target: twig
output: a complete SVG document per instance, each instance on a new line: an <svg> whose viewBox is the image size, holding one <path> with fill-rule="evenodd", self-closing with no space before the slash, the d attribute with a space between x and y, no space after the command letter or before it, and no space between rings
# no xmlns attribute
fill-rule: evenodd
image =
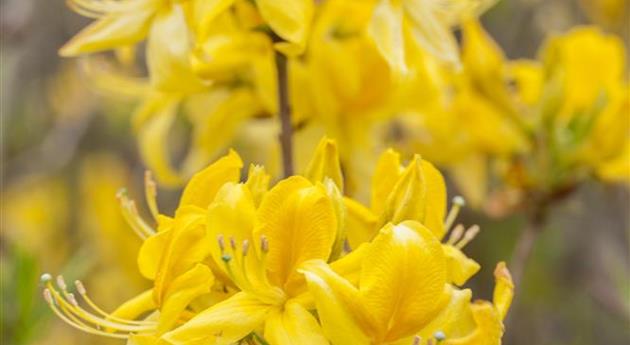
<svg viewBox="0 0 630 345"><path fill-rule="evenodd" d="M279 139L282 151L283 167L285 177L293 175L293 157L292 136L291 111L289 101L288 76L287 58L281 53L277 51L275 53L275 59L277 75L278 107L279 117L281 124L281 131L279 135Z"/></svg>
<svg viewBox="0 0 630 345"><path fill-rule="evenodd" d="M529 216L527 222L517 242L514 252L510 269L515 285L519 287L522 280L522 278L537 238L542 229L543 223L542 221L534 219L533 216Z"/></svg>

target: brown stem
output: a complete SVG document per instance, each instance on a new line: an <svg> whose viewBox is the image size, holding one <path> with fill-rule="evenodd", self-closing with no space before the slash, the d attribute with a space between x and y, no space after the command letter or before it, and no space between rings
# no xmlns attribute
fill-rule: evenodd
<svg viewBox="0 0 630 345"><path fill-rule="evenodd" d="M510 269L515 285L519 286L522 280L523 275L532 252L536 240L542 229L542 222L530 218L528 221L519 238L514 252Z"/></svg>
<svg viewBox="0 0 630 345"><path fill-rule="evenodd" d="M292 134L291 111L289 101L288 77L287 58L282 53L275 51L275 60L277 75L278 107L279 117L281 124L281 131L279 135L279 139L282 151L283 167L285 177L293 175L293 157Z"/></svg>

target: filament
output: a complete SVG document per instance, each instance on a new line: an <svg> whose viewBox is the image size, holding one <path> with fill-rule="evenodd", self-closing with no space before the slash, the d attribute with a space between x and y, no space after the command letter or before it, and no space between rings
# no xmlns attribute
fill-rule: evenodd
<svg viewBox="0 0 630 345"><path fill-rule="evenodd" d="M461 208L465 205L465 200L463 197L459 196L455 196L452 200L453 205L449 211L449 212L445 221L445 227L447 232L449 231L453 224L459 213Z"/></svg>

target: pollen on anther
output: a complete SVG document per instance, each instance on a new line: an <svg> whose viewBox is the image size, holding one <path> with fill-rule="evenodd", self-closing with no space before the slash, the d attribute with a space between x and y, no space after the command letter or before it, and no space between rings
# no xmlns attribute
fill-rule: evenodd
<svg viewBox="0 0 630 345"><path fill-rule="evenodd" d="M45 301L49 304L53 304L54 302L52 295L49 289L47 287L45 290L44 288L43 294Z"/></svg>
<svg viewBox="0 0 630 345"><path fill-rule="evenodd" d="M47 283L52 280L52 275L49 274L49 273L45 273L41 275L40 280L43 284Z"/></svg>
<svg viewBox="0 0 630 345"><path fill-rule="evenodd" d="M242 252L243 256L246 256L248 252L249 246L249 241L246 239L245 239L242 244Z"/></svg>
<svg viewBox="0 0 630 345"><path fill-rule="evenodd" d="M65 291L67 289L67 285L62 275L58 275L56 280L57 284L61 290Z"/></svg>
<svg viewBox="0 0 630 345"><path fill-rule="evenodd" d="M77 279L74 283L77 290L81 295L85 295L87 292L82 282L78 280Z"/></svg>
<svg viewBox="0 0 630 345"><path fill-rule="evenodd" d="M267 253L269 250L269 243L267 238L263 234L260 239L261 243L261 250L263 253Z"/></svg>
<svg viewBox="0 0 630 345"><path fill-rule="evenodd" d="M233 250L236 250L237 249L236 242L235 238L231 236L229 239L230 245Z"/></svg>
<svg viewBox="0 0 630 345"><path fill-rule="evenodd" d="M225 248L224 236L222 235L218 235L217 238L217 242L220 249L222 253L224 252Z"/></svg>
<svg viewBox="0 0 630 345"><path fill-rule="evenodd" d="M458 195L458 196L453 197L452 202L452 203L461 207L464 207L466 203L464 198L463 197Z"/></svg>

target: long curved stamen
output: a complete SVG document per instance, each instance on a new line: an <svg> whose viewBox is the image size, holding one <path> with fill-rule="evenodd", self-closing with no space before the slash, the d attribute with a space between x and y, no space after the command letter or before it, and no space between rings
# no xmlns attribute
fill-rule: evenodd
<svg viewBox="0 0 630 345"><path fill-rule="evenodd" d="M454 223L462 207L465 206L465 200L463 197L459 196L455 196L452 200L453 205L449 211L449 212L445 221L445 228L447 232L448 232Z"/></svg>
<svg viewBox="0 0 630 345"><path fill-rule="evenodd" d="M75 284L77 291L86 304L99 314L105 317L106 319L118 322L131 324L134 325L152 325L157 323L150 321L146 321L128 320L121 318L115 316L110 313L106 312L95 303L92 300L88 295L86 290L82 282L76 279Z"/></svg>
<svg viewBox="0 0 630 345"><path fill-rule="evenodd" d="M51 291L47 287L43 292L44 298L47 303L51 309L54 313L58 317L63 321L73 327L84 332L96 335L120 339L127 339L129 335L115 333L111 333L105 332L78 324L66 316L64 312L60 311L55 300L52 295Z"/></svg>
<svg viewBox="0 0 630 345"><path fill-rule="evenodd" d="M145 198L150 211L154 219L157 220L159 213L157 203L157 185L152 176L151 171L147 170L144 175L145 189Z"/></svg>
<svg viewBox="0 0 630 345"><path fill-rule="evenodd" d="M139 214L136 206L135 201L128 198L127 194L126 189L122 188L117 194L117 197L119 200L123 216L127 222L134 231L141 239L145 240L149 237L153 236L156 232L153 228L146 223Z"/></svg>
<svg viewBox="0 0 630 345"><path fill-rule="evenodd" d="M153 322L127 320L115 317L105 312L96 306L87 296L85 289L81 283L76 284L80 293L84 299L90 300L91 307L100 311L105 318L102 318L93 314L81 307L73 294L68 292L66 283L62 276L58 276L56 280L58 287L62 292L58 291L52 283L52 277L47 273L42 276L42 281L46 286L44 293L44 297L55 314L65 322L76 328L89 333L124 339L133 334L148 334L154 332L157 325ZM110 331L102 331L106 329Z"/></svg>

